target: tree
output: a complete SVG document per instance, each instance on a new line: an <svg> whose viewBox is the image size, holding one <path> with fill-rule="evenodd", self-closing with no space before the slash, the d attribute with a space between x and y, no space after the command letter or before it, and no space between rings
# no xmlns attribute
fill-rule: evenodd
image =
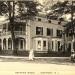
<svg viewBox="0 0 75 75"><path fill-rule="evenodd" d="M9 25L12 37L12 40L14 49L15 51L15 36L14 31L15 23L15 19L19 18L21 20L26 20L26 21L30 19L32 19L36 16L38 12L36 8L37 4L38 5L36 2L30 1L5 1L7 2L3 1L0 1L0 14L1 16L4 12L4 14L9 13L8 18L9 16L9 22L10 20ZM15 8L16 4L19 8L18 9L19 14L17 15L15 15L16 8L15 10Z"/></svg>
<svg viewBox="0 0 75 75"><path fill-rule="evenodd" d="M53 13L53 15L55 15L56 16L57 14L57 18L58 20L61 16L62 18L62 15L69 13L71 13L71 1L69 4L69 1L65 1L63 2L58 2L51 7L51 9ZM72 7L75 9L75 6ZM50 16L50 13L47 15ZM52 14L51 13L51 15L52 15ZM64 19L64 18L63 17L63 19Z"/></svg>
<svg viewBox="0 0 75 75"><path fill-rule="evenodd" d="M13 15L10 19L12 29L11 27L11 29L12 37L14 49L15 51L15 39L14 28L15 24L13 23L15 23L14 19L17 19L17 17L21 20L26 20L26 24L29 19L33 19L37 14L38 13L36 8L37 4L35 2L31 1L17 1L19 2L14 3L16 2L13 2ZM15 10L15 4L18 4L19 9L18 10L19 13L16 17L14 12Z"/></svg>
<svg viewBox="0 0 75 75"><path fill-rule="evenodd" d="M18 3L17 3L19 7L18 11L19 13L19 15L18 16L23 18L26 19L31 19L35 16L36 16L38 12L36 8L37 4L38 5L36 2L31 1L18 1Z"/></svg>
<svg viewBox="0 0 75 75"><path fill-rule="evenodd" d="M0 15L6 14L8 11L8 7L6 2L2 1L0 1Z"/></svg>

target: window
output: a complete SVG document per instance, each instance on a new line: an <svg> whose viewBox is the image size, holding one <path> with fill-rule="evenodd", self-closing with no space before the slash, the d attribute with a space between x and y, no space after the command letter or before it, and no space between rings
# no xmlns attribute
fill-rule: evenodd
<svg viewBox="0 0 75 75"><path fill-rule="evenodd" d="M4 24L3 27L3 29L6 29L6 24Z"/></svg>
<svg viewBox="0 0 75 75"><path fill-rule="evenodd" d="M20 49L23 49L23 40L21 40L20 43Z"/></svg>
<svg viewBox="0 0 75 75"><path fill-rule="evenodd" d="M53 50L53 46L54 42L52 40L52 48Z"/></svg>
<svg viewBox="0 0 75 75"><path fill-rule="evenodd" d="M47 28L47 36L53 35L53 29Z"/></svg>
<svg viewBox="0 0 75 75"><path fill-rule="evenodd" d="M38 21L41 21L41 18L38 18Z"/></svg>
<svg viewBox="0 0 75 75"><path fill-rule="evenodd" d="M19 26L15 26L14 30L17 31L25 31L26 27L23 25L17 25Z"/></svg>
<svg viewBox="0 0 75 75"><path fill-rule="evenodd" d="M36 35L43 35L43 27L36 27Z"/></svg>
<svg viewBox="0 0 75 75"><path fill-rule="evenodd" d="M8 49L12 49L12 41L10 37L8 40Z"/></svg>
<svg viewBox="0 0 75 75"><path fill-rule="evenodd" d="M38 44L38 49L41 49L41 41L39 39Z"/></svg>
<svg viewBox="0 0 75 75"><path fill-rule="evenodd" d="M47 30L47 36L51 35L51 31L48 27Z"/></svg>
<svg viewBox="0 0 75 75"><path fill-rule="evenodd" d="M62 37L62 30L57 30L57 35L58 37Z"/></svg>
<svg viewBox="0 0 75 75"><path fill-rule="evenodd" d="M43 47L46 47L46 41L43 41Z"/></svg>
<svg viewBox="0 0 75 75"><path fill-rule="evenodd" d="M6 29L6 24L3 25L3 30L6 31L7 27Z"/></svg>

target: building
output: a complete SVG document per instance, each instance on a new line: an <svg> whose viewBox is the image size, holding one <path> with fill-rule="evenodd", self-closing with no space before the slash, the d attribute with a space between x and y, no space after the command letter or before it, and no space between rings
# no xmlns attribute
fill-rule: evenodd
<svg viewBox="0 0 75 75"><path fill-rule="evenodd" d="M33 21L31 25L32 25L30 30L32 30L30 32L32 33L30 35L32 36L30 36L32 40L30 41L33 42L34 45L33 46L34 50L44 52L48 52L48 50L51 51L57 51L58 52L59 51L59 47L63 45L63 39L62 34L64 27L63 29L62 22L60 25L59 22L54 20L52 21L48 21L47 19L43 18L39 18L41 17L37 18L36 17L36 21Z"/></svg>
<svg viewBox="0 0 75 75"><path fill-rule="evenodd" d="M49 51L58 52L62 51L62 50L61 48L64 43L64 39L62 33L64 29L63 25L65 24L64 22L60 22L55 20L47 20L46 18L36 17L35 20L30 20L27 22L24 21L21 23L22 22L14 23L15 25L14 31L15 39L15 44L16 42L15 47L16 50L21 52L28 51L32 50L32 49L36 52L48 53ZM12 54L13 50L14 50L13 47L12 35L11 34L9 22L7 23L3 23L5 24L0 25L0 50L6 53Z"/></svg>

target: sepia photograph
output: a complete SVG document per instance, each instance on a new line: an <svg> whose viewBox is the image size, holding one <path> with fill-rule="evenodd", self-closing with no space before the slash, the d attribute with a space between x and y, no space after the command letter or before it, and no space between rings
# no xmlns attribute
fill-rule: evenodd
<svg viewBox="0 0 75 75"><path fill-rule="evenodd" d="M75 0L0 0L0 74L3 75L75 75Z"/></svg>

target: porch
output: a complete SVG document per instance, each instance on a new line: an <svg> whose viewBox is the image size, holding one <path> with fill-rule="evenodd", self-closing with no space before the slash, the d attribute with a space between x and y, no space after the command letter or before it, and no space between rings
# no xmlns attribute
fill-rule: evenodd
<svg viewBox="0 0 75 75"><path fill-rule="evenodd" d="M11 38L4 38L4 39L0 39L0 51L2 54L8 54L8 55L12 55L14 51L16 50L16 51L25 51L26 50L26 41L25 38L16 38L14 42L13 41ZM13 43L14 43L14 44ZM14 45L14 46L13 45Z"/></svg>

